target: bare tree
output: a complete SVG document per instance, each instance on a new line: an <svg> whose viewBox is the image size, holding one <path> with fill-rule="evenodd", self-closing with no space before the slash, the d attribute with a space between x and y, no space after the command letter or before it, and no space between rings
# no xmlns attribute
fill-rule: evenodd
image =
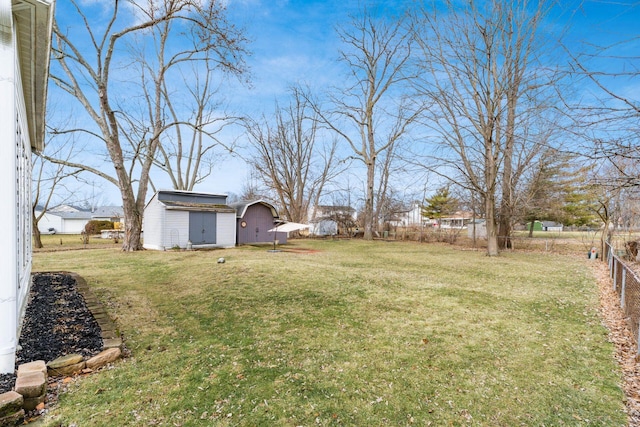
<svg viewBox="0 0 640 427"><path fill-rule="evenodd" d="M424 59L422 66L426 76L420 87L422 93L435 104L425 119L425 125L430 131L437 147L430 156L432 160L428 165L443 177L466 186L483 200L488 243L487 252L489 256L499 255L498 217L506 237L510 234L513 193L526 167L539 153L540 147L547 145L552 122L542 113L553 107L546 105L545 89L555 81L555 74L550 74L547 68L541 66L537 48L538 34L549 5L544 1L531 4L527 1L491 0L487 2L469 1L465 7L446 1L444 11L434 5L432 10L423 9L414 20L415 35ZM502 209L498 211L497 206L501 201Z"/></svg>
<svg viewBox="0 0 640 427"><path fill-rule="evenodd" d="M618 19L626 20L637 15L640 1L614 2L609 5L611 17L597 24L614 30L608 35L615 34L615 39L601 37L600 31L593 31L598 37L584 42L579 50L567 49L572 55L573 72L581 78L581 87L589 88L588 95L581 98L578 105L571 104L574 121L575 138L585 141L579 154L598 163L598 169L593 186L602 188L592 190L599 196L600 208L597 212L603 222L617 222L616 215L622 223L631 223L614 209L614 199L617 207L637 204L637 195L640 188L640 146L638 142L640 135L640 101L629 88L637 85L640 78L639 57L636 47L640 38L635 27L620 26Z"/></svg>
<svg viewBox="0 0 640 427"><path fill-rule="evenodd" d="M366 169L366 185L364 211L364 239L372 239L375 227L376 167L379 157L401 142L424 108L410 92L410 81L415 78L415 69L412 65L412 40L402 17L375 18L366 7L359 16L353 17L348 27L338 30L343 47L340 58L349 71L344 87L337 88L338 94L331 96L332 109L327 113L319 112L321 120L351 147L355 159L363 163ZM383 184L377 187L383 191L387 186ZM388 154L387 159L391 161L394 157Z"/></svg>
<svg viewBox="0 0 640 427"><path fill-rule="evenodd" d="M167 116L166 128L161 137L154 165L168 176L174 189L191 191L212 173L216 164L225 154L233 151L233 146L224 143L218 136L229 125L235 123L238 119L224 112L221 96L219 92L220 65L216 62L211 52L203 52L201 60L195 61L190 60L183 64L177 61L167 65L167 76L171 76L162 80L161 94ZM144 46L140 46L137 54L142 84L141 89L146 93L142 99L143 107L148 112L149 118L153 117L154 106L156 99L152 94L155 86L144 84L149 82L148 75L154 75L154 66ZM124 133L133 152L136 152L137 141L144 139L146 120L139 123L130 123L129 129L135 129L136 133ZM161 46L170 40L173 27L164 23L154 33L155 45ZM136 156L137 160L143 165L145 156ZM149 185L155 190L152 177Z"/></svg>
<svg viewBox="0 0 640 427"><path fill-rule="evenodd" d="M125 236L122 250L131 251L142 249L141 236L143 210L149 182L149 175L163 136L173 125L167 118L164 101L171 70L181 63L214 62L222 69L236 73L242 72L242 63L238 55L242 53L244 40L241 33L226 22L224 3L219 1L172 0L111 2L107 3L87 4L72 0L80 27L61 28L58 23L54 23L53 60L51 74L53 82L80 104L90 119L91 125L82 128L58 130L62 132L80 132L104 145L113 168L113 175L101 169L77 163L68 165L81 167L104 178L119 187L125 218ZM134 60L130 46L139 43L144 44L148 39L155 40L144 52L149 52L147 74L137 86L126 83L132 78L121 70ZM148 111L136 109L135 98L145 98ZM93 8L105 8L98 14ZM108 16L107 21L100 21L101 16Z"/></svg>
<svg viewBox="0 0 640 427"><path fill-rule="evenodd" d="M389 222L393 211L397 209L398 205L398 201L394 194L390 184L394 164L397 163L396 154L396 144L392 143L388 148L379 158L377 164L378 171L376 171L379 178L377 188L375 192L374 203L374 211L373 220L376 227L376 232L379 226Z"/></svg>
<svg viewBox="0 0 640 427"><path fill-rule="evenodd" d="M307 220L308 214L317 205L326 184L339 173L339 164L336 158L336 140L327 143L323 141L324 136L319 133L318 118L312 107L308 95L303 95L300 88L291 88L291 101L285 108L277 105L273 124L265 118L260 124L254 120L247 120L246 125L248 139L251 149L247 158L248 162L262 177L266 186L276 195L284 217L293 222L302 222Z"/></svg>
<svg viewBox="0 0 640 427"><path fill-rule="evenodd" d="M69 168L63 165L48 162L44 153L35 153L34 156L32 199L32 225L34 238L33 242L34 248L43 248L41 234L38 226L39 222L49 210L64 203L68 203L72 196L72 191L62 191L63 189L65 180L71 177L77 177L82 170ZM45 144L45 150L51 148Z"/></svg>

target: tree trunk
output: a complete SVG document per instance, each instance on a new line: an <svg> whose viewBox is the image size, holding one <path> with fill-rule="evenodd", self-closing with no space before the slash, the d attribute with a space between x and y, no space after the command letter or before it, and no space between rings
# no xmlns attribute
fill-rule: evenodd
<svg viewBox="0 0 640 427"><path fill-rule="evenodd" d="M516 116L516 111L519 98L519 91L521 83L522 68L522 64L517 56L522 45L519 41L515 46L516 52L512 53L517 57L511 58L508 76L508 88L506 92L507 112L506 123L504 135L505 142L503 156L502 195L499 220L498 241L498 245L500 249L511 248L511 225L513 212L514 208L513 203L513 193L517 178L515 177L513 161L515 140Z"/></svg>
<svg viewBox="0 0 640 427"><path fill-rule="evenodd" d="M367 163L367 184L365 205L364 218L364 240L373 240L374 222L374 188L375 160L372 160Z"/></svg>
<svg viewBox="0 0 640 427"><path fill-rule="evenodd" d="M134 251L143 250L141 235L142 231L142 214L137 207L136 202L128 198L127 203L123 204L124 217L125 217L124 231L125 231L122 248L123 251Z"/></svg>
<svg viewBox="0 0 640 427"><path fill-rule="evenodd" d="M535 218L533 218L530 223L529 232L528 237L531 238L533 237L534 226L535 222Z"/></svg>
<svg viewBox="0 0 640 427"><path fill-rule="evenodd" d="M489 193L486 197L485 202L486 223L487 241L487 256L498 256L499 252L497 239L495 215L495 199L494 195Z"/></svg>
<svg viewBox="0 0 640 427"><path fill-rule="evenodd" d="M499 216L498 233L498 245L499 249L507 249L512 247L511 238L512 229L510 220L511 216L510 212L510 208L506 207L503 201L503 206L501 206L501 211Z"/></svg>
<svg viewBox="0 0 640 427"><path fill-rule="evenodd" d="M32 217L33 239L33 246L38 249L44 248L41 239L41 234L38 227L38 222L35 216L32 211Z"/></svg>

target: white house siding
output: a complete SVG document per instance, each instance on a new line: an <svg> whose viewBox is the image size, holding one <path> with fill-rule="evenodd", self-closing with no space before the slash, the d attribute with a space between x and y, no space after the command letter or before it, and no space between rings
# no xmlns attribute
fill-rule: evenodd
<svg viewBox="0 0 640 427"><path fill-rule="evenodd" d="M30 135L37 139L42 136L36 129L37 114L34 109L34 101L42 101L40 91L36 100L34 91L46 87L46 76L41 81L33 74L41 71L42 64L34 64L38 48L45 50L48 59L49 47L45 40L38 40L47 46L30 42L36 31L43 30L32 20L41 18L40 12L45 9L44 22L52 17L45 12L52 6L44 0L36 5L9 0L0 0L0 112L0 142L3 154L0 158L0 197L6 209L0 210L0 223L9 236L0 247L0 274L3 279L0 283L0 373L15 372L15 352L19 335L20 322L25 310L29 288L32 259L31 244L31 151L32 143L39 147L38 141L32 141ZM26 72L27 86L23 87L20 66L20 60L31 67ZM25 105L24 92L32 95L28 98L29 108ZM22 24L14 18L14 13L21 14ZM23 37L22 44L18 44L18 29ZM50 37L50 32L42 35Z"/></svg>
<svg viewBox="0 0 640 427"><path fill-rule="evenodd" d="M162 239L162 227L165 209L157 199L155 195L150 201L145 209L143 219L143 229L144 233L143 248L150 249L160 250L164 249Z"/></svg>
<svg viewBox="0 0 640 427"><path fill-rule="evenodd" d="M422 206L418 203L412 203L410 210L402 212L397 215L400 223L396 225L405 226L420 226L425 222L426 218L422 214Z"/></svg>
<svg viewBox="0 0 640 427"><path fill-rule="evenodd" d="M16 118L15 109L16 85L14 50L14 37L11 14L11 0L0 0L0 105L3 112L0 116L0 140L4 154L0 159L1 163L0 172L0 180L3 184L0 188L0 196L8 208L16 205L16 177L17 171L14 161L16 153ZM14 355L16 345L17 323L17 259L15 247L15 239L13 235L10 244L0 246L0 273L4 279L0 286L0 373L13 372L15 362ZM4 229L13 232L17 224L16 211L10 208L0 210L0 220Z"/></svg>
<svg viewBox="0 0 640 427"><path fill-rule="evenodd" d="M89 220L85 219L68 219L62 218L62 226L61 233L68 234L81 234L84 230L85 227Z"/></svg>
<svg viewBox="0 0 640 427"><path fill-rule="evenodd" d="M329 219L323 219L315 223L311 223L309 229L309 234L317 236L329 236L337 234L338 230L338 225L336 221Z"/></svg>
<svg viewBox="0 0 640 427"><path fill-rule="evenodd" d="M56 215L48 214L50 213L45 213L42 217L38 222L38 228L41 233L47 233L50 227L56 229L56 233L61 233L63 225L62 224L62 218ZM36 212L36 215L38 215L42 212Z"/></svg>
<svg viewBox="0 0 640 427"><path fill-rule="evenodd" d="M47 233L50 228L54 228L57 234L81 234L89 220L90 219L74 218L64 218L52 213L46 213L38 222L38 228L41 233Z"/></svg>
<svg viewBox="0 0 640 427"><path fill-rule="evenodd" d="M189 237L189 212L182 210L165 210L164 226L162 230L163 236L163 246L168 249L177 246L181 248L186 248Z"/></svg>
<svg viewBox="0 0 640 427"><path fill-rule="evenodd" d="M478 221L474 223L472 222L467 225L467 233L469 238L473 238L475 233L475 238L479 238L486 239L487 235L486 227L486 223L484 221L480 222Z"/></svg>

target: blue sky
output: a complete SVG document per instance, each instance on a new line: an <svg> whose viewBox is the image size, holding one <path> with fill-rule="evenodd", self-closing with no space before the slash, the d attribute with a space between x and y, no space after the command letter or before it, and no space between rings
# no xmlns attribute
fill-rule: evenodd
<svg viewBox="0 0 640 427"><path fill-rule="evenodd" d="M244 85L232 80L225 84L228 109L234 113L255 117L272 110L276 99L282 99L290 85L300 83L309 84L312 89L320 91L328 89L343 78L344 71L337 62L340 44L334 28L348 20L350 14L358 12L361 1L355 0L227 0L231 20L244 29L251 42L248 47L253 54L246 59L251 72L251 86ZM640 2L624 0L573 0L569 2L560 2L563 10L556 25L561 26L571 19L571 31L567 35L571 43L589 42L596 44L609 44L621 40L627 40L640 35ZM229 159L219 165L218 171L198 190L218 193L239 192L248 177L248 169L239 159ZM398 9L399 4L414 3L410 0L398 1L379 1L376 11L382 14L389 14ZM640 55L640 40L616 47L618 53ZM105 200L119 204L119 192L109 184L101 184ZM618 79L616 83L631 93L640 93L640 82L627 79ZM58 18L64 22L64 15L69 6L68 0L58 0L57 8ZM598 64L604 67L619 67L621 62L607 59ZM238 138L239 134L238 129L228 134L227 138ZM635 64L627 62L626 67L640 68L637 59ZM85 3L96 3L103 0L84 0ZM160 184L164 189L169 185Z"/></svg>
<svg viewBox="0 0 640 427"><path fill-rule="evenodd" d="M243 23L252 42L250 48L254 53L249 60L252 71L253 88L236 92L230 104L239 106L245 114L251 114L270 111L273 106L274 99L284 96L288 85L296 83L305 83L320 91L327 89L343 76L344 71L336 61L341 46L335 31L336 27L348 21L349 15L358 12L360 2L356 0L274 0L231 0L231 9L238 22ZM595 45L604 46L640 37L640 2L636 0L572 0L559 2L560 7L554 11L549 23L554 29L565 28L566 42L577 51L586 44L591 46L590 50L595 50ZM607 58L601 61L591 61L603 70L629 69L631 62ZM640 40L618 44L612 53L640 56ZM626 92L640 94L640 82L633 79L617 78L612 84ZM393 13L401 3L413 3L396 1L380 1L377 8L378 13ZM241 163L232 162L234 170L243 170ZM575 89L593 92L598 90L584 87ZM636 60L635 67L640 69L640 61Z"/></svg>
<svg viewBox="0 0 640 427"><path fill-rule="evenodd" d="M359 11L358 0L230 0L229 10L233 19L246 29L246 33L251 42L248 48L254 53L248 58L251 69L252 89L233 94L240 102L233 102L249 113L256 109L260 112L273 107L273 101L285 93L288 86L298 83L308 84L312 88L326 88L334 84L336 78L343 72L338 63L340 44L336 32L336 27L348 21L350 14L355 14ZM388 2L392 6L382 6L381 9L395 9L400 2Z"/></svg>

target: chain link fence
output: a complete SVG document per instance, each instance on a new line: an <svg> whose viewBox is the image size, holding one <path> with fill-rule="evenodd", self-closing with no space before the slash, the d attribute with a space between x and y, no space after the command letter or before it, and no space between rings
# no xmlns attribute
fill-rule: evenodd
<svg viewBox="0 0 640 427"><path fill-rule="evenodd" d="M637 352L640 354L640 275L630 267L625 261L625 255L624 251L615 250L609 243L605 243L605 250L604 259L608 264L610 275L613 281L613 288L620 298L620 305L624 312L626 319L638 346Z"/></svg>

